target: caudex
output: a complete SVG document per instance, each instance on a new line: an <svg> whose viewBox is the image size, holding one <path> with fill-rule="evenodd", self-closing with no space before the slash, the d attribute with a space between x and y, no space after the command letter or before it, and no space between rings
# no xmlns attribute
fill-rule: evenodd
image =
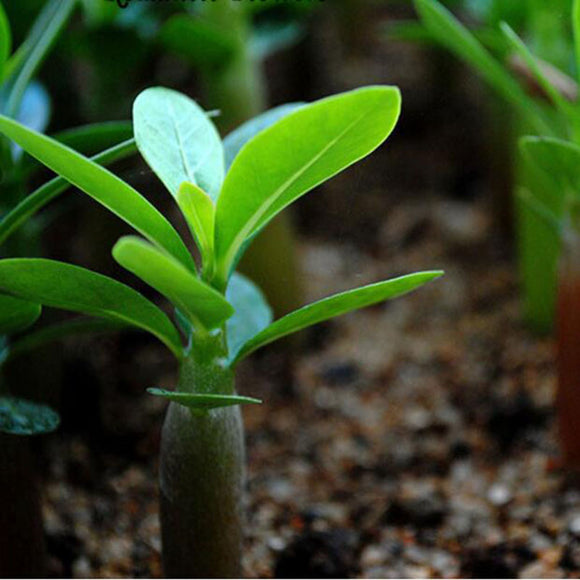
<svg viewBox="0 0 580 580"><path fill-rule="evenodd" d="M171 577L239 577L241 572L242 498L244 483L244 437L240 405L261 402L237 391L235 383L236 365L255 350L286 335L341 314L405 294L442 275L440 271L419 272L337 294L304 307L272 322L271 312L257 286L235 271L236 264L254 237L287 206L324 181L372 152L389 136L399 116L401 99L396 87L372 86L333 96L287 111L286 117L272 116L270 126L259 116L227 151L208 115L190 98L165 88L151 88L138 95L133 110L134 133L139 151L172 195L187 222L200 256L198 264L172 225L142 195L111 172L73 150L6 117L0 117L0 131L34 157L134 227L141 236L122 237L112 250L117 262L165 296L174 305L177 328L159 308L127 285L81 267L52 260L28 258L0 260L0 292L22 301L70 310L141 328L153 334L173 353L179 364L179 378L176 390L149 389L150 393L170 400L162 436L160 477L163 560L166 574ZM227 155L234 158L227 173L224 159Z"/></svg>

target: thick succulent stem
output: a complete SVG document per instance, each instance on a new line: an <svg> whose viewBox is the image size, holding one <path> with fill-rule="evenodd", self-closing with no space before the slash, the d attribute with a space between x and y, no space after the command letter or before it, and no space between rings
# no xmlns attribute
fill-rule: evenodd
<svg viewBox="0 0 580 580"><path fill-rule="evenodd" d="M174 578L228 578L241 576L242 525L242 507L245 473L245 456L243 427L240 409L236 406L199 413L171 402L165 421L162 434L160 478L163 563L166 576ZM192 350L196 352L182 363L179 390L186 392L232 394L234 389L232 372L222 364L222 359L214 354L218 347L212 336L209 341Z"/></svg>

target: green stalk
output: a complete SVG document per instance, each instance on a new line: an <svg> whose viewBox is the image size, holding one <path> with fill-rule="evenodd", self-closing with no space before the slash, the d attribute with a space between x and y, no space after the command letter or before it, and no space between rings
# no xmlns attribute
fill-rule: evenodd
<svg viewBox="0 0 580 580"><path fill-rule="evenodd" d="M241 576L242 525L242 503L245 475L245 453L243 425L239 406L196 412L175 403L170 403L162 433L160 476L161 516L164 570L167 577L188 578L228 578ZM182 361L178 391L191 393L234 394L234 373L226 367L222 333L195 340L191 354Z"/></svg>

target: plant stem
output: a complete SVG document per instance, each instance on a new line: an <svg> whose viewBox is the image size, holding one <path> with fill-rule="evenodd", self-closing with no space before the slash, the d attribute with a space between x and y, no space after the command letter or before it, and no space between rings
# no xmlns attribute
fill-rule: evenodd
<svg viewBox="0 0 580 580"><path fill-rule="evenodd" d="M245 475L245 455L243 425L240 409L236 406L198 413L175 403L170 403L162 434L160 478L163 563L166 576L181 578L220 578L241 577L242 527L242 504ZM185 392L232 394L234 390L233 373L223 365L222 334L194 341L192 352L183 362L180 371L179 390Z"/></svg>

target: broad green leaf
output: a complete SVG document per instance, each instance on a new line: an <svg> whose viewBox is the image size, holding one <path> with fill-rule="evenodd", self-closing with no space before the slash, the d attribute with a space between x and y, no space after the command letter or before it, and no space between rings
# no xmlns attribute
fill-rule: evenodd
<svg viewBox="0 0 580 580"><path fill-rule="evenodd" d="M195 269L193 259L178 234L166 219L144 198L133 188L106 169L71 149L48 137L32 131L12 120L0 115L0 132L19 144L22 148L55 172L99 202L133 227L146 238L163 248L189 268Z"/></svg>
<svg viewBox="0 0 580 580"><path fill-rule="evenodd" d="M293 112L304 105L304 103L289 103L269 110L255 117L244 123L228 134L224 139L223 144L225 153L226 171L228 171L234 159L246 143L258 134L289 114Z"/></svg>
<svg viewBox="0 0 580 580"><path fill-rule="evenodd" d="M228 357L230 361L234 360L241 347L256 335L267 327L272 321L272 312L263 294L257 286L247 278L235 271L230 279L226 293L226 297L235 310L234 315L226 322L226 332L228 348Z"/></svg>
<svg viewBox="0 0 580 580"><path fill-rule="evenodd" d="M237 48L237 42L235 36L225 30L220 29L202 19L180 14L169 19L163 26L160 33L160 40L166 48L185 59L196 68L203 70L222 67L235 55Z"/></svg>
<svg viewBox="0 0 580 580"><path fill-rule="evenodd" d="M79 334L109 332L120 330L129 326L126 322L114 320L83 318L76 318L42 328L38 330L27 333L10 344L7 348L6 358L13 359L28 353L44 345L72 336L78 336Z"/></svg>
<svg viewBox="0 0 580 580"><path fill-rule="evenodd" d="M11 52L11 29L4 9L2 3L0 3L0 83L2 82L4 74L4 68L9 56Z"/></svg>
<svg viewBox="0 0 580 580"><path fill-rule="evenodd" d="M216 285L224 287L245 243L254 236L277 214L302 195L367 155L379 146L393 130L400 112L401 100L399 90L393 87L375 86L356 90L324 99L298 109L251 139L236 157L227 175L217 204L215 249L217 270Z"/></svg>
<svg viewBox="0 0 580 580"><path fill-rule="evenodd" d="M24 329L34 324L41 314L41 309L40 305L2 294L0 294L0 335L10 334Z"/></svg>
<svg viewBox="0 0 580 580"><path fill-rule="evenodd" d="M119 264L136 275L165 296L196 326L201 325L207 329L211 329L221 326L233 313L233 308L221 294L198 278L174 259L140 238L132 237L124 237L119 240L113 249L113 256Z"/></svg>
<svg viewBox="0 0 580 580"><path fill-rule="evenodd" d="M131 288L115 280L80 267L51 260L41 259L0 259L0 291L27 300L49 306L129 324L150 332L166 345L179 359L182 355L182 346L178 332L163 312L140 294Z"/></svg>
<svg viewBox="0 0 580 580"><path fill-rule="evenodd" d="M247 404L262 404L261 400L249 397L234 395L204 394L198 394L178 392L155 388L150 388L146 390L151 394L156 396L160 396L170 401L197 411L209 411L216 408Z"/></svg>
<svg viewBox="0 0 580 580"><path fill-rule="evenodd" d="M149 165L175 198L182 183L186 181L197 185L209 195L212 200L216 200L224 178L224 153L220 136L204 110L188 97L178 92L160 87L144 90L134 102L133 113L135 137L139 150Z"/></svg>
<svg viewBox="0 0 580 580"><path fill-rule="evenodd" d="M57 177L48 182L29 195L10 211L0 219L0 245L2 245L11 234L38 211L63 192L70 187L70 183L62 177ZM134 140L130 140L115 146L93 157L92 161L101 165L107 165L119 160L127 157L136 151L136 146Z"/></svg>
<svg viewBox="0 0 580 580"><path fill-rule="evenodd" d="M77 0L49 0L42 9L25 41L8 63L3 91L6 104L2 112L12 119L16 117L25 91L39 67L47 55L71 14Z"/></svg>
<svg viewBox="0 0 580 580"><path fill-rule="evenodd" d="M401 296L442 275L443 271L426 271L412 274L373 284L334 295L306 306L277 320L244 344L235 358L233 364L244 358L252 352L266 345L287 335L354 310L360 309L374 304Z"/></svg>
<svg viewBox="0 0 580 580"><path fill-rule="evenodd" d="M549 134L553 132L549 125L546 121L542 112L531 97L529 97L519 84L505 69L480 43L470 31L466 28L444 7L435 0L414 0L415 7L424 24L437 41L447 48L457 57L471 66L506 100L518 109L525 118L542 134Z"/></svg>
<svg viewBox="0 0 580 580"><path fill-rule="evenodd" d="M60 418L58 414L54 410L47 406L22 399L11 397L0 397L0 431L6 433L16 435L34 435L48 433L55 430L59 426Z"/></svg>
<svg viewBox="0 0 580 580"><path fill-rule="evenodd" d="M207 194L195 184L184 182L180 187L177 196L177 201L181 211L186 219L187 223L192 234L201 253L203 264L204 274L208 268L212 269L215 214L215 206L213 202Z"/></svg>

